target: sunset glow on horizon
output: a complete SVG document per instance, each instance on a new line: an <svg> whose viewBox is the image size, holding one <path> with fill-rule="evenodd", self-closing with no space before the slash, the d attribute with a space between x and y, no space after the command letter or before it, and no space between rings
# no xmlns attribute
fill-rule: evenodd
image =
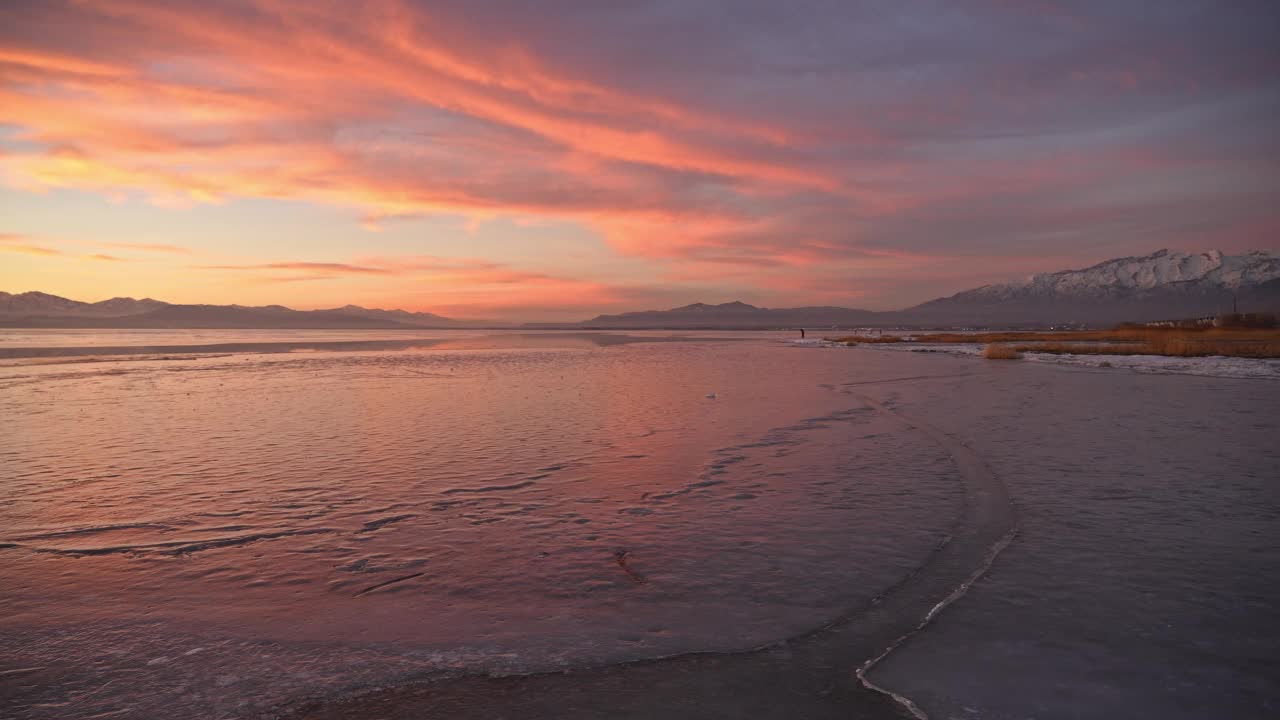
<svg viewBox="0 0 1280 720"><path fill-rule="evenodd" d="M501 320L579 320L601 313L737 300L768 306L829 305L891 310L978 285L1163 249L1238 251L1275 246L1280 182L1280 55L1273 47L1280 15L1271 3L986 1L923 4L633 3L376 2L16 0L0 6L0 291L44 291L88 302L129 295L183 303L281 304L302 309L354 304Z"/></svg>

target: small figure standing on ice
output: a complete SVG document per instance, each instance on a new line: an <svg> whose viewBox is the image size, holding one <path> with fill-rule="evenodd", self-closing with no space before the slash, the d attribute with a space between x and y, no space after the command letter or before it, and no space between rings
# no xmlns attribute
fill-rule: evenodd
<svg viewBox="0 0 1280 720"><path fill-rule="evenodd" d="M805 329L800 327L801 339L804 339L805 337Z"/></svg>

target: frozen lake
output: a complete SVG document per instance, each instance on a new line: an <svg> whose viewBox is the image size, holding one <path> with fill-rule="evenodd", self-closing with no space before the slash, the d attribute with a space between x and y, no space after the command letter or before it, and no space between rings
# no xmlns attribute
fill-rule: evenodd
<svg viewBox="0 0 1280 720"><path fill-rule="evenodd" d="M1275 712L1277 599L1280 384L1272 380L1185 376L853 348L804 347L767 333L397 333L42 331L0 339L0 577L0 708L18 718L209 718L270 716L305 703L390 688L314 711L358 718L364 701L388 718L434 702L440 716L493 716L506 707L471 676L500 676L530 701L525 716L564 716L564 706L535 702L573 692L584 714L645 690L633 708L662 711L662 679L686 675L746 684L770 662L801 679L793 687L756 689L778 698L778 717L798 708L878 716L894 709L862 688L820 694L899 637L976 570L1013 525L1019 532L969 590L868 672L868 681L908 698L931 717L1263 717ZM396 687L423 679L446 691L431 701ZM606 668L584 676L541 673Z"/></svg>

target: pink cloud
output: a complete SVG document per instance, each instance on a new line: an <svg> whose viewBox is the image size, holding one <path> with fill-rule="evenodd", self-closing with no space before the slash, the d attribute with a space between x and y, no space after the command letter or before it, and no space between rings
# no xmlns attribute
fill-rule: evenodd
<svg viewBox="0 0 1280 720"><path fill-rule="evenodd" d="M676 4L662 13L635 6L553 16L521 4L473 5L385 0L358 4L264 0L222 3L103 0L91 3L33 3L6 10L7 29L0 28L0 105L4 110L0 179L20 192L67 188L110 194L138 193L165 205L215 204L238 198L262 198L342 207L372 230L429 214L461 215L474 223L497 217L574 223L602 240L613 263L645 266L650 287L674 280L801 301L853 299L899 302L881 291L887 276L908 285L948 264L966 278L996 278L1013 256L1067 257L1173 244L1192 224L1213 218L1204 236L1236 247L1272 199L1263 191L1276 181L1273 143L1256 100L1274 89L1275 56L1230 12L1188 23L1176 13L1136 19L1045 0L978 4L924 21L909 7L868 17L837 4L813 16L740 7L731 25ZM603 305L649 295L594 277L564 277L511 267L500 258L362 257L353 250L340 262L302 261L210 266L259 282L424 278L459 302L559 303L572 298ZM182 245L120 242L99 247L147 254L184 254ZM0 245L11 252L60 253L43 241Z"/></svg>

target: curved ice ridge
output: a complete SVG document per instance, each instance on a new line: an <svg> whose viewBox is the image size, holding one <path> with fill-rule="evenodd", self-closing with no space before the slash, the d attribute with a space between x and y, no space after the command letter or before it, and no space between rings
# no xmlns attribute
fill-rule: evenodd
<svg viewBox="0 0 1280 720"><path fill-rule="evenodd" d="M1003 484L973 450L941 430L912 419L865 396L860 396L863 401L885 414L893 415L927 435L950 454L971 488L985 485L987 492L998 496L987 500L1003 501L1009 514L1010 524L1009 530L989 547L981 564L962 582L927 612L918 624L889 645L879 654L867 660L855 672L857 679L868 690L888 696L918 720L928 720L928 715L912 700L872 681L866 676L870 671L892 653L926 628L942 611L965 595L971 587L989 571L997 558L1017 536L1019 529L1013 516L1011 503Z"/></svg>
<svg viewBox="0 0 1280 720"><path fill-rule="evenodd" d="M951 604L965 595L971 586L988 572L998 556L1014 539L1018 533L1018 528L1014 527L989 550L984 562L969 578L933 607L916 627L893 643L877 656L866 661L854 674L866 689L889 696L919 720L928 720L928 716L910 699L875 683L867 677L867 673L894 651L928 626L938 614Z"/></svg>
<svg viewBox="0 0 1280 720"><path fill-rule="evenodd" d="M596 717L623 704L637 692L644 696L634 700L656 710L662 706L656 694L669 695L673 701L687 704L704 695L709 703L722 694L788 675L787 684L816 677L846 677L849 689L885 698L897 714L903 711L920 720L928 717L912 700L872 682L867 676L877 664L916 635L983 576L1016 535L1013 507L1001 482L972 450L955 438L848 389L836 390L862 400L862 413L870 409L910 429L922 432L949 453L964 485L965 505L951 531L921 563L876 596L809 631L747 648L724 651L690 651L587 668L489 673L483 675L412 680L349 695L320 700L284 713L283 717L343 718L380 713L392 707L414 714L428 707L468 708L465 717L487 717L507 712L518 705L527 717ZM573 713L564 713L558 699L567 691L579 701ZM832 698L834 684L804 698L820 704ZM822 426L857 413L853 409L815 420ZM795 427L777 429L784 435ZM392 712L391 717L412 717Z"/></svg>

